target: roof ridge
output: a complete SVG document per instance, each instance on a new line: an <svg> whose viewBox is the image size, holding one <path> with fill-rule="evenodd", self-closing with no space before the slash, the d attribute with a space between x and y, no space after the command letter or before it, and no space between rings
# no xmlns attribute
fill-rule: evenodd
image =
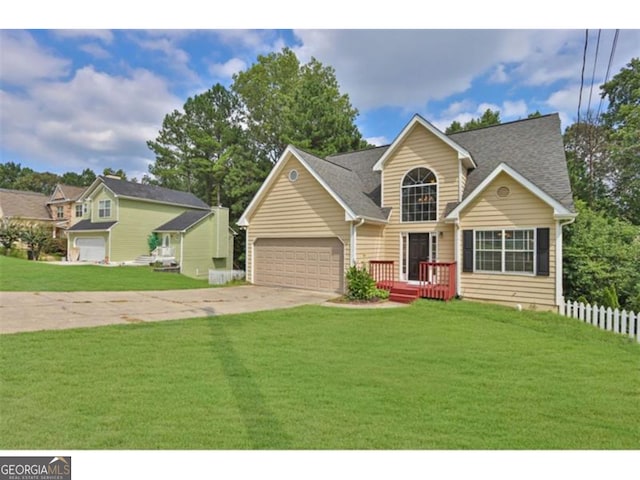
<svg viewBox="0 0 640 480"><path fill-rule="evenodd" d="M37 195L47 197L49 196L43 193L30 191L14 189L0 188L0 191L4 192L17 193L24 194Z"/></svg>
<svg viewBox="0 0 640 480"><path fill-rule="evenodd" d="M341 152L332 154L327 156L327 158L353 154L363 152L380 148L386 148L390 146L392 144L388 144L384 145L381 145L363 148L358 150L354 150L349 152Z"/></svg>
<svg viewBox="0 0 640 480"><path fill-rule="evenodd" d="M497 124L491 125L475 128L457 131L449 134L444 134L448 136L455 135L461 133L465 133L473 131L483 130L491 128L499 127L521 122L530 121L544 118L559 115L555 111L554 113L546 114L534 117L528 118L523 118L506 122L502 122Z"/></svg>
<svg viewBox="0 0 640 480"><path fill-rule="evenodd" d="M330 161L326 158L323 158L316 155L303 149L294 146L296 149L313 157L317 159L328 163L344 169L348 171L353 173L353 170L338 164Z"/></svg>

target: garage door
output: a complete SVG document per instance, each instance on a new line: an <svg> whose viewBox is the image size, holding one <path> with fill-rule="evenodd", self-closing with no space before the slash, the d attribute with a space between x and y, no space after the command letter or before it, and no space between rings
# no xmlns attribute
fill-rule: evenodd
<svg viewBox="0 0 640 480"><path fill-rule="evenodd" d="M333 291L342 292L344 271L343 266L343 245L338 238L298 238L266 239L257 239L254 245L254 283L265 285L283 286L324 291Z"/></svg>
<svg viewBox="0 0 640 480"><path fill-rule="evenodd" d="M103 237L90 237L88 238L80 238L76 239L76 246L79 250L79 261L103 261L105 258L105 242Z"/></svg>

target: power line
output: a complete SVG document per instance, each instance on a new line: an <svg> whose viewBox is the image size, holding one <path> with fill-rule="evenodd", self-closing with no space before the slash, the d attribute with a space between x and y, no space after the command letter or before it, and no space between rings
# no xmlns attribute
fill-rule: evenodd
<svg viewBox="0 0 640 480"><path fill-rule="evenodd" d="M581 82L580 86L579 99L577 115L577 124L581 123L580 122L580 115L582 96L583 89L584 83L584 75L586 60L586 54L587 54L589 30L586 28L585 35L585 41L584 45L583 58L581 76Z"/></svg>
<svg viewBox="0 0 640 480"><path fill-rule="evenodd" d="M590 88L588 106L587 111L587 115L589 114L592 97L594 82L597 62L598 56L600 39L601 35L601 29L599 29L598 32L594 61L593 66L591 83Z"/></svg>
<svg viewBox="0 0 640 480"><path fill-rule="evenodd" d="M619 33L620 29L616 29L613 40L608 65L606 72L604 83L606 84L608 82L610 71L615 53ZM597 112L596 119L599 119L600 115L601 108L604 97L601 96Z"/></svg>

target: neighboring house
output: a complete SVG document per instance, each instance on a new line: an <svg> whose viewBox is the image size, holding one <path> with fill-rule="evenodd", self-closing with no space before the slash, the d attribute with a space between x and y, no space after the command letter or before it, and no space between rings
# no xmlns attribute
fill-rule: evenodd
<svg viewBox="0 0 640 480"><path fill-rule="evenodd" d="M5 189L0 189L0 216L3 220L15 220L27 224L39 223L53 229L53 221L47 207L48 196L35 192Z"/></svg>
<svg viewBox="0 0 640 480"><path fill-rule="evenodd" d="M338 291L345 291L344 272L349 265L386 261L392 265L393 281L412 283L429 280L420 266L435 262L449 264L455 293L464 298L553 310L562 302L562 226L574 220L575 216L558 115L554 114L446 135L420 116L415 115L390 146L320 158L289 145L237 223L247 230L246 254L247 278L252 283Z"/></svg>
<svg viewBox="0 0 640 480"><path fill-rule="evenodd" d="M47 206L50 212L50 215L54 222L55 227L54 232L54 237L65 237L67 229L82 219L85 212L83 212L83 205L79 200L87 187L83 187L58 184L47 202Z"/></svg>
<svg viewBox="0 0 640 480"><path fill-rule="evenodd" d="M114 263L132 262L137 258L147 261L173 262L179 264L181 273L193 277L205 277L210 269L232 269L233 243L228 226L228 209L221 207L210 207L192 194L151 185L138 184L110 176L99 176L86 190L79 200L84 204L86 213L83 219L68 229L68 242L69 260ZM162 244L153 252L149 252L148 237L153 233L159 234Z"/></svg>

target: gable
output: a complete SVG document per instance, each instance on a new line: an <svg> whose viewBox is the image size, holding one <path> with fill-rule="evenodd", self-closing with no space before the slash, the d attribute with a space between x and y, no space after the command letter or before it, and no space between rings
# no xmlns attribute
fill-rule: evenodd
<svg viewBox="0 0 640 480"><path fill-rule="evenodd" d="M476 198L482 195L485 190L495 183L496 180L507 177L511 179L510 181L517 183L520 187L528 191L531 196L537 200L542 202L550 208L555 219L567 219L577 216L557 200L539 188L531 181L509 166L501 162L469 195L446 215L446 221L455 221L472 205Z"/></svg>
<svg viewBox="0 0 640 480"><path fill-rule="evenodd" d="M401 197L402 183L406 174L416 168L423 167L432 171L437 178L438 200L438 221L444 216L446 204L459 201L462 189L459 179L462 173L456 152L440 140L437 136L417 124L405 136L388 159L382 172L382 205L391 208L391 222L399 222L402 209L401 204Z"/></svg>
<svg viewBox="0 0 640 480"><path fill-rule="evenodd" d="M313 229L338 222L345 223L345 209L329 193L294 155L289 155L260 197L259 202L254 207L250 215L250 225L265 223L274 227L280 224L282 231L286 231L287 227L293 224L302 225L306 228ZM289 175L294 170L298 173L295 181L289 180Z"/></svg>
<svg viewBox="0 0 640 480"><path fill-rule="evenodd" d="M393 156L397 148L402 144L406 137L412 133L415 128L421 128L430 133L440 141L456 152L457 158L461 160L466 168L472 168L477 167L469 152L457 143L419 115L415 115L412 119L389 147L375 165L374 170L379 171L383 170L387 161Z"/></svg>
<svg viewBox="0 0 640 480"><path fill-rule="evenodd" d="M460 213L460 220L463 225L473 224L475 228L511 227L544 225L553 222L554 209L506 172L501 172L486 185Z"/></svg>
<svg viewBox="0 0 640 480"><path fill-rule="evenodd" d="M55 189L50 198L50 201L64 200L65 198L64 192L62 190L60 186L61 185L56 185Z"/></svg>

